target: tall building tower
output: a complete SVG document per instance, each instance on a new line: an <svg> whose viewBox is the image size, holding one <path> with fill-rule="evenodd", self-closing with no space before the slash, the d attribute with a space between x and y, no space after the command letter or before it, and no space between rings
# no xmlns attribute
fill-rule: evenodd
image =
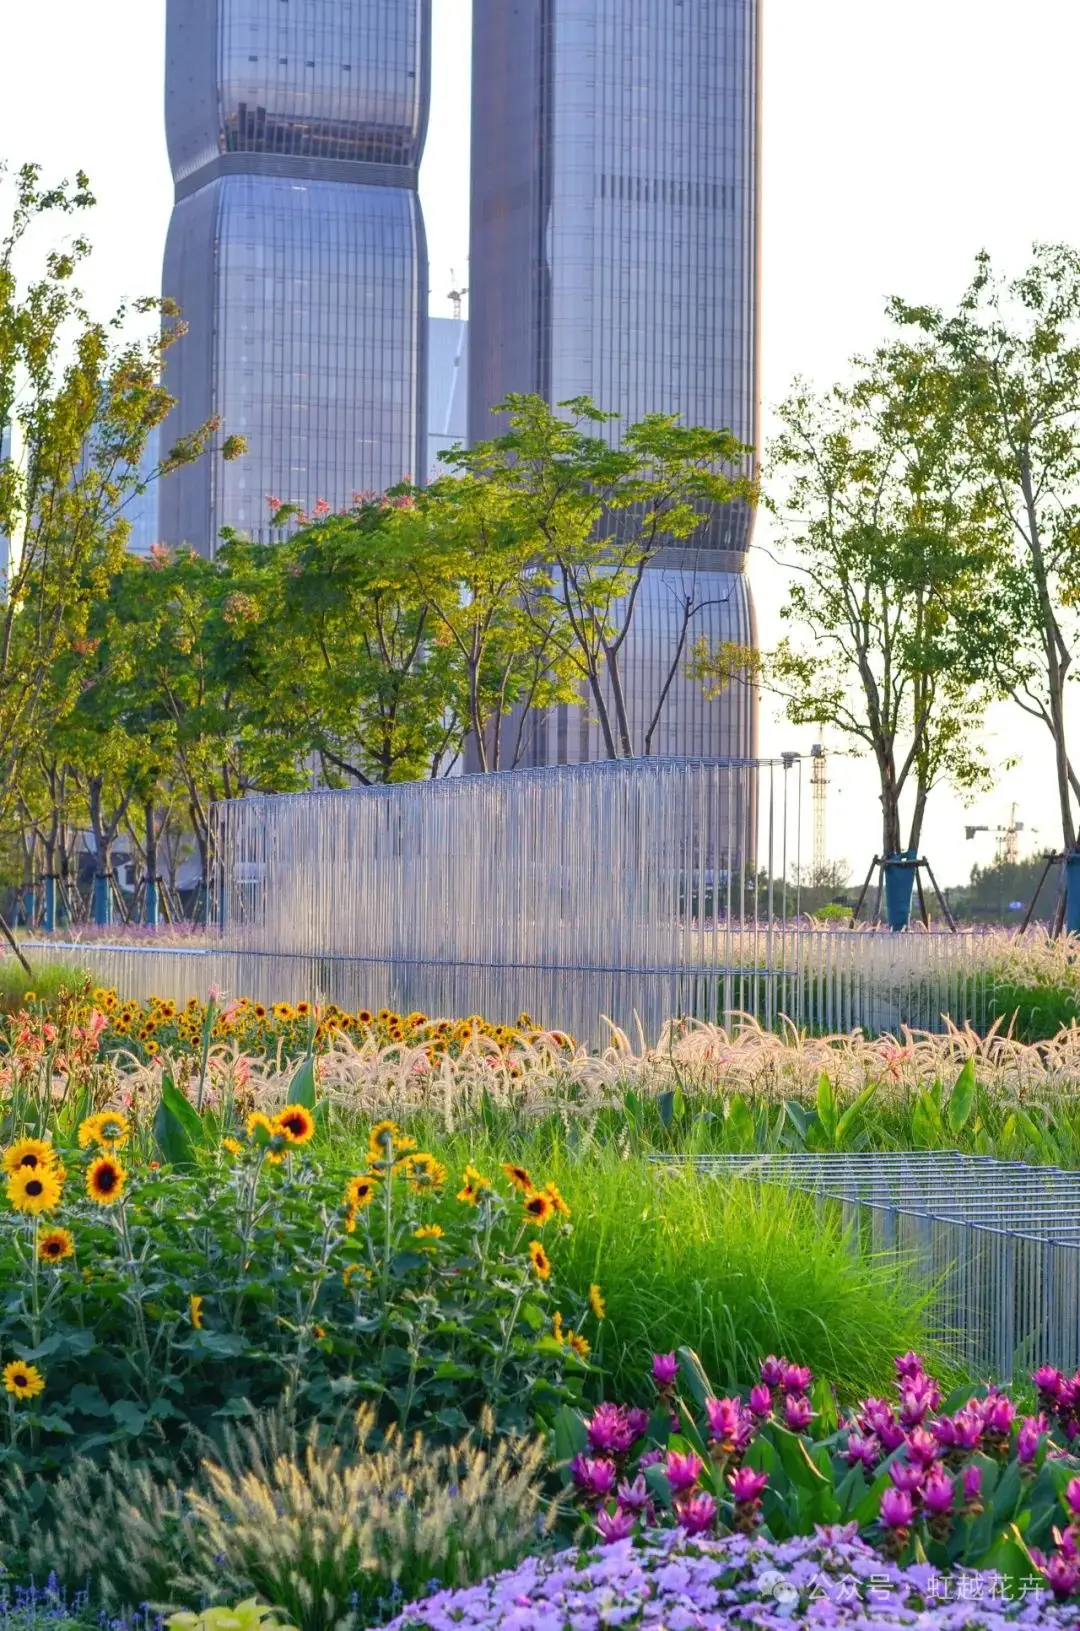
<svg viewBox="0 0 1080 1631"><path fill-rule="evenodd" d="M651 412L677 413L685 424L729 429L751 448L758 445L760 0L474 0L469 433L473 441L492 435L491 409L510 392L538 392L553 404L585 394L629 424ZM690 550L670 551L648 571L621 660L637 753L673 666L686 592L698 607L689 640L755 642L753 608L744 569L753 516L744 506L731 506L712 515ZM679 664L651 745L654 753L752 756L757 748L754 693L740 685L709 703ZM599 729L586 709L555 709L534 732L533 758L541 764L604 757Z"/></svg>
<svg viewBox="0 0 1080 1631"><path fill-rule="evenodd" d="M167 0L166 122L176 199L165 255L163 293L179 303L190 332L168 355L167 386L179 402L168 423L169 434L188 431L214 415L248 440L249 454L234 463L208 458L163 480L161 488L161 540L212 553L222 526L266 538L269 496L311 509L320 499L339 509L359 490L383 490L409 475L421 479L425 465L427 254L417 184L429 110L430 0Z"/></svg>

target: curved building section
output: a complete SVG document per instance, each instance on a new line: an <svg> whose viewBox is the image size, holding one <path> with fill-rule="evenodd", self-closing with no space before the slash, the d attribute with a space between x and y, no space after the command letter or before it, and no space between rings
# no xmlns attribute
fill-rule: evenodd
<svg viewBox="0 0 1080 1631"><path fill-rule="evenodd" d="M753 451L759 440L759 342L760 0L515 0L475 0L470 339L470 439L492 434L491 410L509 391L538 392L554 403L587 394L626 425L652 412L678 413L684 423L728 428ZM698 720L697 705L687 690L669 700L668 752L749 752L755 739L752 712L721 703L708 724L679 724L687 710ZM732 505L713 513L698 538L701 569L741 569L754 518L746 506ZM656 672L665 672L663 593L644 597L657 615L648 633L642 604L630 641L641 669L636 684L644 693ZM578 734L592 754L595 738L584 726ZM752 628L748 586L738 591Z"/></svg>
<svg viewBox="0 0 1080 1631"><path fill-rule="evenodd" d="M426 343L427 253L416 182L427 127L431 0L168 0L166 114L177 198L165 255L163 292L181 307L189 334L169 352L166 384L178 400L169 429L186 433L213 415L248 440L248 455L229 465L211 457L161 483L161 538L212 552L222 527L265 538L269 496L310 510L320 499L343 508L357 491L382 490L408 476L422 477L426 462Z"/></svg>

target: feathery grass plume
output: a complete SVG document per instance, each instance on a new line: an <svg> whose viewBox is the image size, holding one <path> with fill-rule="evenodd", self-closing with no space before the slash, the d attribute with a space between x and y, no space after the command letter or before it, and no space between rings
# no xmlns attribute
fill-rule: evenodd
<svg viewBox="0 0 1080 1631"><path fill-rule="evenodd" d="M222 1458L204 1462L199 1485L186 1494L194 1538L193 1563L179 1578L176 1586L189 1600L255 1594L278 1607L304 1631L342 1631L367 1623L389 1603L394 1588L408 1598L434 1578L448 1585L465 1584L521 1559L540 1544L555 1522L555 1509L543 1507L540 1484L547 1453L543 1440L490 1440L491 1418L481 1424L480 1435L449 1448L430 1448L419 1434L406 1440L393 1431L374 1449L375 1412L365 1406L356 1417L355 1455L310 1433L296 1455L285 1454L256 1427L233 1434Z"/></svg>

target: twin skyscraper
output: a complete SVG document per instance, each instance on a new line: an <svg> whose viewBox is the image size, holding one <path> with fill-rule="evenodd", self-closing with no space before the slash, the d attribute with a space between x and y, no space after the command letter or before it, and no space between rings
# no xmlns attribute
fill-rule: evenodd
<svg viewBox="0 0 1080 1631"><path fill-rule="evenodd" d="M171 353L167 384L179 402L169 426L184 432L215 414L249 441L248 456L231 464L209 458L161 484L161 538L209 549L223 527L265 537L270 497L312 508L319 498L341 509L357 493L427 476L427 250L417 187L429 107L431 0L167 0L166 128L176 191L162 290L181 306L190 333ZM677 413L685 423L729 428L746 444L757 446L759 345L760 0L474 0L468 435L475 441L492 434L491 408L510 392L538 392L553 403L586 394L628 424L654 411ZM753 612L744 569L752 515L734 505L718 513L688 551L663 556L648 570L623 661L631 715L651 716L690 583L699 611L692 636L753 643ZM671 687L653 752L750 756L756 746L753 701L743 690L711 703L680 671ZM585 709L555 710L533 734L535 763L602 757Z"/></svg>

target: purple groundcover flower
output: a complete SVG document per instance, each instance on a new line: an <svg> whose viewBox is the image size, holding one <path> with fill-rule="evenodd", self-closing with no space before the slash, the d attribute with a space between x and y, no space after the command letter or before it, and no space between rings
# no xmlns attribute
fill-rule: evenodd
<svg viewBox="0 0 1080 1631"><path fill-rule="evenodd" d="M470 1587L443 1591L403 1610L386 1631L555 1631L658 1630L662 1625L684 1631L790 1631L795 1624L825 1631L840 1627L871 1631L1007 1631L1016 1625L1046 1631L1075 1631L1076 1608L1029 1596L1012 1603L1002 1596L999 1577L966 1572L960 1578L941 1575L924 1564L901 1567L857 1539L848 1528L836 1528L776 1544L748 1534L722 1538L673 1530L586 1549L571 1549L526 1559L518 1567Z"/></svg>

